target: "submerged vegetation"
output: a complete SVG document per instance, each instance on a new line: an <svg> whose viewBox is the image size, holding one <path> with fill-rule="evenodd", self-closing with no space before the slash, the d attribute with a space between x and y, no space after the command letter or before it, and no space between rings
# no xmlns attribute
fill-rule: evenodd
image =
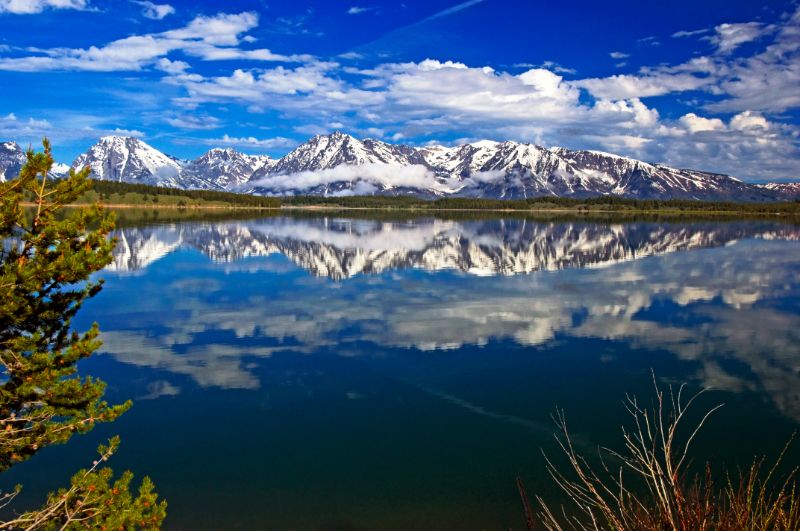
<svg viewBox="0 0 800 531"><path fill-rule="evenodd" d="M597 464L590 464L590 459L576 452L563 412L557 412L556 419L560 434L556 439L568 463L561 467L545 455L548 472L567 500L565 505L556 508L537 495L538 510L535 515L521 480L517 481L529 530L540 528L552 531L568 529L593 530L692 531L697 530L733 531L792 531L800 529L800 492L798 488L796 466L783 476L778 473L788 446L768 469L764 469L765 459L757 459L745 470L738 470L736 474L727 473L721 486L716 485L711 465L707 463L702 474L690 474L691 444L708 419L720 405L710 409L695 420L688 420L691 407L702 391L686 400L683 396L684 386L666 392L656 387L656 401L650 408L644 406L634 397L627 397L626 408L632 419L632 427L623 429L623 451L600 448Z"/></svg>
<svg viewBox="0 0 800 531"><path fill-rule="evenodd" d="M27 152L27 161L16 180L0 184L0 237L5 244L0 249L0 285L4 297L0 305L0 365L3 373L0 388L0 473L30 458L48 446L66 443L76 434L90 432L97 423L113 421L130 408L131 402L111 406L104 400L105 382L77 374L77 364L100 348L98 324L81 334L73 330L70 323L85 301L100 292L102 281L90 281L90 276L111 262L113 217L95 205L64 211L64 207L87 193L91 186L88 168L55 181L47 176L53 164L49 141L44 140L44 153ZM50 494L42 507L0 519L0 529L133 529L158 529L165 516L166 502L158 500L152 482L145 477L135 495L128 490L132 477L128 471L115 481L111 470L101 466L116 451L120 440L115 437L99 449L99 458L72 477L70 485ZM0 507L9 514L22 486L0 494ZM23 208L23 198L33 201L33 210Z"/></svg>

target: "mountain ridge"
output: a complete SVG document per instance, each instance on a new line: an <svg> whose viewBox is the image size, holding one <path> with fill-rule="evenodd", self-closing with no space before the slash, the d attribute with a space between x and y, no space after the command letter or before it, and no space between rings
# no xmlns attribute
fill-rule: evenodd
<svg viewBox="0 0 800 531"><path fill-rule="evenodd" d="M361 140L339 131L326 135L316 135L277 160L264 155L248 155L230 148L213 148L194 160L182 161L166 154L135 137L105 136L74 160L72 168L91 167L94 178L187 189L223 190L264 195L410 195L427 198L446 197L470 197L500 199L515 199L543 196L583 198L608 195L637 199L678 199L756 201L797 200L800 196L800 183L749 184L728 175L655 164L605 152L542 146L511 141L482 140L450 147L438 145L415 147L372 139ZM24 162L24 154L14 142L0 143L0 180L12 178Z"/></svg>

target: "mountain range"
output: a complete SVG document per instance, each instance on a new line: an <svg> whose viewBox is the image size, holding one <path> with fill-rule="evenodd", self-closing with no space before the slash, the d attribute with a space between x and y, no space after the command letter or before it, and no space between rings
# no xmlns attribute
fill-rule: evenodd
<svg viewBox="0 0 800 531"><path fill-rule="evenodd" d="M93 178L178 188L220 190L267 195L411 195L429 198L454 196L511 199L546 196L579 198L606 195L643 199L678 199L760 201L793 200L800 198L800 183L749 184L727 175L654 164L598 151L551 148L511 141L499 142L485 140L451 147L439 146L414 147L392 144L373 139L360 140L339 131L328 135L317 135L279 159L241 153L235 150L214 148L192 161L181 160L163 153L135 137L105 136L72 163L71 168L91 167ZM15 142L0 143L0 181L14 177L24 162L24 152ZM57 175L66 171L66 166L60 165L53 173Z"/></svg>

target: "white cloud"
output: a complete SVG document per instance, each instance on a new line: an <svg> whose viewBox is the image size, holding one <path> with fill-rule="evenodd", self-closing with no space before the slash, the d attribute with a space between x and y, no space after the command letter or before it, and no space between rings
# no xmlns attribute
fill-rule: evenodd
<svg viewBox="0 0 800 531"><path fill-rule="evenodd" d="M680 92L699 89L709 84L712 80L687 73L655 73L648 75L616 75L604 78L590 78L577 81L573 84L589 91L592 95L598 98L615 100L616 99L639 98L658 96L676 92Z"/></svg>
<svg viewBox="0 0 800 531"><path fill-rule="evenodd" d="M705 29L693 30L684 30L678 31L672 34L672 38L681 38L707 34L710 30L706 28Z"/></svg>
<svg viewBox="0 0 800 531"><path fill-rule="evenodd" d="M368 7L352 6L347 10L347 14L352 15L356 15L365 13L377 9L373 7Z"/></svg>
<svg viewBox="0 0 800 531"><path fill-rule="evenodd" d="M0 0L0 14L4 13L19 14L35 14L40 13L46 9L64 9L85 10L89 8L87 0Z"/></svg>
<svg viewBox="0 0 800 531"><path fill-rule="evenodd" d="M258 139L254 137L232 137L225 133L222 138L204 139L203 143L210 145L216 146L220 145L244 147L270 149L292 147L296 145L296 141L283 137L275 137L267 139Z"/></svg>
<svg viewBox="0 0 800 531"><path fill-rule="evenodd" d="M193 115L179 115L165 118L166 122L176 128L194 130L203 130L219 128L220 126L220 120L214 116L197 115L191 114Z"/></svg>
<svg viewBox="0 0 800 531"><path fill-rule="evenodd" d="M720 25L713 31L719 53L694 58L681 64L644 67L636 73L584 79L566 79L559 74L576 72L552 62L514 65L512 71L442 59L427 59L417 62L379 64L367 69L358 67L358 61L344 65L303 55L281 55L264 48L246 49L256 39L248 33L259 25L258 15L249 12L197 17L184 26L163 32L133 36L84 49L29 49L26 56L17 56L19 48L1 48L0 69L29 71L54 70L136 71L151 68L165 73L161 80L181 92L172 102L184 109L196 109L196 114L170 113L158 118L182 129L210 129L220 125L203 105L237 104L256 114L272 110L292 121L295 130L322 133L338 128L382 138L419 140L460 137L510 139L578 148L601 149L656 162L760 178L792 178L798 176L797 128L772 121L773 115L800 106L800 9L778 24ZM692 94L694 109L680 118L662 118L647 98L683 92ZM195 73L191 68L194 59L206 61L242 60L292 62L298 65L226 69L224 62L214 75ZM756 38L763 37L765 48L751 56L736 57L724 52ZM228 141L256 147L268 141L246 135ZM453 8L465 9L479 2L463 2ZM699 32L676 32L676 38ZM622 58L624 52L611 52L611 57ZM724 120L713 113L726 112Z"/></svg>
<svg viewBox="0 0 800 531"><path fill-rule="evenodd" d="M114 135L145 137L145 133L139 130L109 126L103 118L91 116L79 116L63 119L55 122L47 119L30 117L22 119L12 112L4 116L0 116L0 138L16 141L21 144L31 143L37 146L43 137L48 137L55 143L86 139L96 140L99 136Z"/></svg>
<svg viewBox="0 0 800 531"><path fill-rule="evenodd" d="M752 56L733 60L718 67L721 73L716 92L727 97L720 101L707 105L709 109L722 112L743 111L781 112L800 106L800 93L797 89L800 84L800 7L791 17L776 29L774 40L763 51Z"/></svg>
<svg viewBox="0 0 800 531"><path fill-rule="evenodd" d="M609 53L609 56L614 59L624 59L630 57L630 54L616 51Z"/></svg>
<svg viewBox="0 0 800 531"><path fill-rule="evenodd" d="M277 61L294 62L308 60L310 56L297 56L276 54L267 49L243 49L238 47L244 39L243 34L258 26L258 14L251 12L235 14L218 14L214 16L198 16L183 27L159 33L136 35L113 41L101 47L37 49L32 50L36 55L17 57L0 57L0 70L23 71L29 72L59 70L110 71L137 71L153 66L164 70L166 65L187 65L183 62L171 61L165 56L173 52L180 51L189 56L209 61L238 59L260 61Z"/></svg>
<svg viewBox="0 0 800 531"><path fill-rule="evenodd" d="M513 65L514 67L529 68L543 68L549 70L558 74L577 74L577 70L572 68L568 68L553 61L545 61L540 65L528 63L521 63Z"/></svg>
<svg viewBox="0 0 800 531"><path fill-rule="evenodd" d="M757 22L750 22L746 23L722 24L715 27L715 35L706 38L717 47L718 52L725 54L731 52L741 45L758 39L774 31L776 26L767 25Z"/></svg>
<svg viewBox="0 0 800 531"><path fill-rule="evenodd" d="M770 128L769 123L763 115L750 111L746 111L732 117L730 124L731 128L737 130L742 130L761 129L765 130Z"/></svg>
<svg viewBox="0 0 800 531"><path fill-rule="evenodd" d="M740 112L744 111L781 112L800 106L800 41L800 7L794 13L778 24L765 24L758 22L720 25L714 28L714 35L704 37L715 45L718 53L698 57L674 66L665 65L641 68L640 73L579 80L574 83L588 91L595 97L606 99L643 98L690 91L698 91L716 97L703 105L708 110L719 112ZM742 44L773 36L762 50L750 55L733 57L731 53ZM699 34L701 30L691 32L677 32L675 36Z"/></svg>
<svg viewBox="0 0 800 531"><path fill-rule="evenodd" d="M375 163L356 166L342 165L333 168L320 171L307 171L295 173L288 175L274 175L255 181L248 182L246 186L262 186L279 191L289 191L306 190L343 181L357 181L361 193L371 193L384 186L395 187L400 187L404 186L449 191L450 187L441 183L427 167L420 165L405 166Z"/></svg>
<svg viewBox="0 0 800 531"><path fill-rule="evenodd" d="M167 16L175 13L176 11L174 7L168 4L159 4L146 0L134 0L135 3L143 7L142 13L144 17L156 20L161 20Z"/></svg>
<svg viewBox="0 0 800 531"><path fill-rule="evenodd" d="M26 120L20 120L14 113L10 113L5 116L0 116L0 135L6 138L15 140L20 137L29 137L39 135L53 126L47 119L36 119L31 117Z"/></svg>
<svg viewBox="0 0 800 531"><path fill-rule="evenodd" d="M162 58L155 62L155 68L164 72L175 75L178 74L182 74L191 67L189 64L183 61L179 61L177 60L173 61L166 58Z"/></svg>
<svg viewBox="0 0 800 531"><path fill-rule="evenodd" d="M206 77L195 74L170 75L167 82L185 88L187 95L176 102L185 106L234 102L250 105L257 112L274 109L304 124L296 130L309 133L327 133L335 127L382 138L405 139L468 132L471 138L513 139L551 145L605 150L649 161L731 174L745 178L790 178L800 173L800 159L791 128L754 128L761 114L743 115L734 119L730 128L718 117L690 113L677 120L665 120L640 98L678 91L707 90L722 67L708 58L699 58L678 67L654 69L640 76L613 76L609 78L569 81L546 68L532 68L517 74L455 62L429 59L416 63L385 63L370 69L343 68L334 62L314 62L293 68L237 70L228 76ZM580 88L588 89L597 100L582 100Z"/></svg>
<svg viewBox="0 0 800 531"><path fill-rule="evenodd" d="M719 131L725 129L725 124L719 118L705 118L692 113L688 113L680 118L679 121L689 132L693 133L709 131Z"/></svg>

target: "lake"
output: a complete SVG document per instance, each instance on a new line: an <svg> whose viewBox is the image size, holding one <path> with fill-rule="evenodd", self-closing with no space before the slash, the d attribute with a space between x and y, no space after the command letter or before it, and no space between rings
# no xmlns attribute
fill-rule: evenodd
<svg viewBox="0 0 800 531"><path fill-rule="evenodd" d="M231 220L123 223L114 262L102 273L106 288L85 306L74 323L79 330L99 321L105 343L100 354L82 363L80 371L106 380L110 401L135 400L134 407L119 419L6 472L3 486L25 483L23 502L36 501L94 458L94 447L112 434L121 434L123 446L109 465L151 476L168 503L167 529L525 529L515 478L522 476L530 496L560 499L546 473L541 451L557 457L552 414L562 408L581 450L591 454L599 444L620 449L626 392L651 401L654 375L660 386L686 384L691 392L709 386L697 410L724 402L697 440L693 455L700 466L707 460L721 467L748 464L756 454L776 455L800 424L800 225L777 221L438 218L383 214L377 217L330 213ZM796 443L786 458L800 462Z"/></svg>

